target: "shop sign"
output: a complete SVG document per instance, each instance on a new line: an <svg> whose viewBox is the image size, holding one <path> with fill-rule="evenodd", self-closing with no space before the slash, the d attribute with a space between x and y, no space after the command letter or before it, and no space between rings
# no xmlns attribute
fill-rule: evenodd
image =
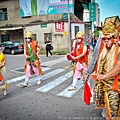
<svg viewBox="0 0 120 120"><path fill-rule="evenodd" d="M63 32L64 37L65 36L68 36L68 32Z"/></svg>
<svg viewBox="0 0 120 120"><path fill-rule="evenodd" d="M41 28L43 28L47 27L47 24L41 24Z"/></svg>
<svg viewBox="0 0 120 120"><path fill-rule="evenodd" d="M96 3L92 2L93 3L89 3L90 16L90 21L96 21Z"/></svg>
<svg viewBox="0 0 120 120"><path fill-rule="evenodd" d="M58 32L64 32L64 22L55 22L55 31Z"/></svg>

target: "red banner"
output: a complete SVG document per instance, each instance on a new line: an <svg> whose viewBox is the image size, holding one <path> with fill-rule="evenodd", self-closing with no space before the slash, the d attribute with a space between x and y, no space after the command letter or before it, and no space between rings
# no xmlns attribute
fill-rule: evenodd
<svg viewBox="0 0 120 120"><path fill-rule="evenodd" d="M58 32L64 32L64 22L56 22L55 25L55 31Z"/></svg>

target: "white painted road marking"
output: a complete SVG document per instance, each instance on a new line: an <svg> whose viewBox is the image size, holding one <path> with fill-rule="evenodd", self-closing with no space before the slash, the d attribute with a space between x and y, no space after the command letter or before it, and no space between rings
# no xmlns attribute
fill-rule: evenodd
<svg viewBox="0 0 120 120"><path fill-rule="evenodd" d="M22 70L23 69L24 70L24 68L16 68L18 69L11 70L11 71L19 73L24 73L24 71L19 71L21 69ZM43 71L46 71L52 68L47 67L41 67Z"/></svg>
<svg viewBox="0 0 120 120"><path fill-rule="evenodd" d="M64 69L57 69L55 70L50 72L45 74L46 75L44 75L42 80L45 80L54 76L66 70ZM27 86L31 86L35 84L36 84L37 80L38 82L37 77L35 77L29 80L29 85ZM20 83L21 84L25 82L22 82L15 85L21 87Z"/></svg>
<svg viewBox="0 0 120 120"><path fill-rule="evenodd" d="M60 77L56 79L41 87L37 89L36 90L36 91L43 92L47 92L57 86L62 83L68 79L73 75L71 74L73 73L69 72L67 73L64 75L63 75Z"/></svg>
<svg viewBox="0 0 120 120"><path fill-rule="evenodd" d="M61 92L57 94L57 96L61 96L70 98L71 97L81 88L83 87L84 83L82 80L78 80L77 83L76 90L71 91L67 91L69 90L67 89L73 86L71 85L64 90Z"/></svg>
<svg viewBox="0 0 120 120"><path fill-rule="evenodd" d="M8 80L7 79L8 84L19 81L25 78L25 75L22 76L21 76Z"/></svg>
<svg viewBox="0 0 120 120"><path fill-rule="evenodd" d="M41 92L45 92L43 93L47 92L52 89L58 86L62 83L67 80L71 77L72 77L72 73L71 71L69 72L64 75L63 75L60 77L50 82L45 85L40 87L41 88L36 89L35 91ZM78 89L79 91L81 87L82 88L84 85L83 81L79 80L77 83L77 89L72 91L68 91L68 88L72 86L71 85L59 93L58 92L57 96L61 96L69 98L73 96L77 91L78 93ZM58 63L65 61L66 61L66 57L61 57L61 58L53 60L47 61L48 62L43 62L42 61L41 66L51 66ZM45 80L51 78L56 75L66 70L64 69L57 69L55 70L50 72L45 74L46 75L44 75L42 80ZM9 84L15 82L22 80L25 78L25 75L23 75L9 80L7 80ZM33 77L35 78L31 78L29 82L29 86L31 86L35 84L36 84L37 80L37 77ZM52 69L49 67L43 67L42 70L45 71ZM22 82L15 85L21 87L20 84L24 82ZM91 97L91 102L93 102L93 100ZM93 91L91 89L91 91L93 95Z"/></svg>
<svg viewBox="0 0 120 120"><path fill-rule="evenodd" d="M43 65L47 66L51 66L58 63L65 61L67 61L66 57L64 56L65 57L61 57L61 58L48 61L44 62L41 62L41 67Z"/></svg>
<svg viewBox="0 0 120 120"><path fill-rule="evenodd" d="M93 102L93 94L94 96L93 87L91 91L92 96L90 100L90 102Z"/></svg>
<svg viewBox="0 0 120 120"><path fill-rule="evenodd" d="M20 76L6 81L9 83L9 84L15 82L20 81L25 78L25 75ZM42 68L43 72L48 70L52 68L46 67L44 67Z"/></svg>

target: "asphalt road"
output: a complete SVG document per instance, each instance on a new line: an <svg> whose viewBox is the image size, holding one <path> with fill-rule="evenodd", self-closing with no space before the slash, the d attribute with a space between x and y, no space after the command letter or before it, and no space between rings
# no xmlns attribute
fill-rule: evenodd
<svg viewBox="0 0 120 120"><path fill-rule="evenodd" d="M68 91L67 88L71 86L72 82L72 73L70 63L71 62L67 61L65 56L56 55L52 57L46 58L44 57L46 56L39 56L41 60L41 65L43 70L45 74L43 77L43 81L42 84L38 85L36 84L37 80L36 81L36 76L31 77L30 82L28 87L24 88L20 87L20 83L24 81L24 76L23 67L25 63L25 59L24 55L6 55L7 62L6 67L6 73L4 73L4 76L7 80L9 84L8 91L8 95L4 96L2 92L0 92L0 120L104 120L104 119L101 115L101 110L96 110L94 109L92 99L90 107L83 102L83 84L80 80L77 85L77 90L73 91ZM93 82L91 80L91 86L93 86Z"/></svg>

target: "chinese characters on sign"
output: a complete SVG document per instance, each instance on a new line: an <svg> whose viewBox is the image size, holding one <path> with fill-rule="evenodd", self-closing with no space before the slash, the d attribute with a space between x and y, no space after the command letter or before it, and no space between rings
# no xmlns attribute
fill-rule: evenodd
<svg viewBox="0 0 120 120"><path fill-rule="evenodd" d="M20 6L20 15L21 17L32 16L40 15L53 14L59 14L68 13L68 0L19 0ZM69 9L70 13L74 13L74 5L73 0L69 0Z"/></svg>
<svg viewBox="0 0 120 120"><path fill-rule="evenodd" d="M47 9L47 14L59 14L68 13L68 5L66 4L63 4L59 5L49 6L48 11ZM73 11L73 5L71 4L70 3L69 8L70 13L73 13L74 9Z"/></svg>
<svg viewBox="0 0 120 120"><path fill-rule="evenodd" d="M64 32L64 22L56 22L55 25L55 31L58 32Z"/></svg>
<svg viewBox="0 0 120 120"><path fill-rule="evenodd" d="M60 5L62 6L54 6L54 9L58 10L58 13L68 13L68 6L64 6Z"/></svg>
<svg viewBox="0 0 120 120"><path fill-rule="evenodd" d="M89 4L90 15L89 18L90 16L90 21L96 21L96 3L93 2Z"/></svg>

